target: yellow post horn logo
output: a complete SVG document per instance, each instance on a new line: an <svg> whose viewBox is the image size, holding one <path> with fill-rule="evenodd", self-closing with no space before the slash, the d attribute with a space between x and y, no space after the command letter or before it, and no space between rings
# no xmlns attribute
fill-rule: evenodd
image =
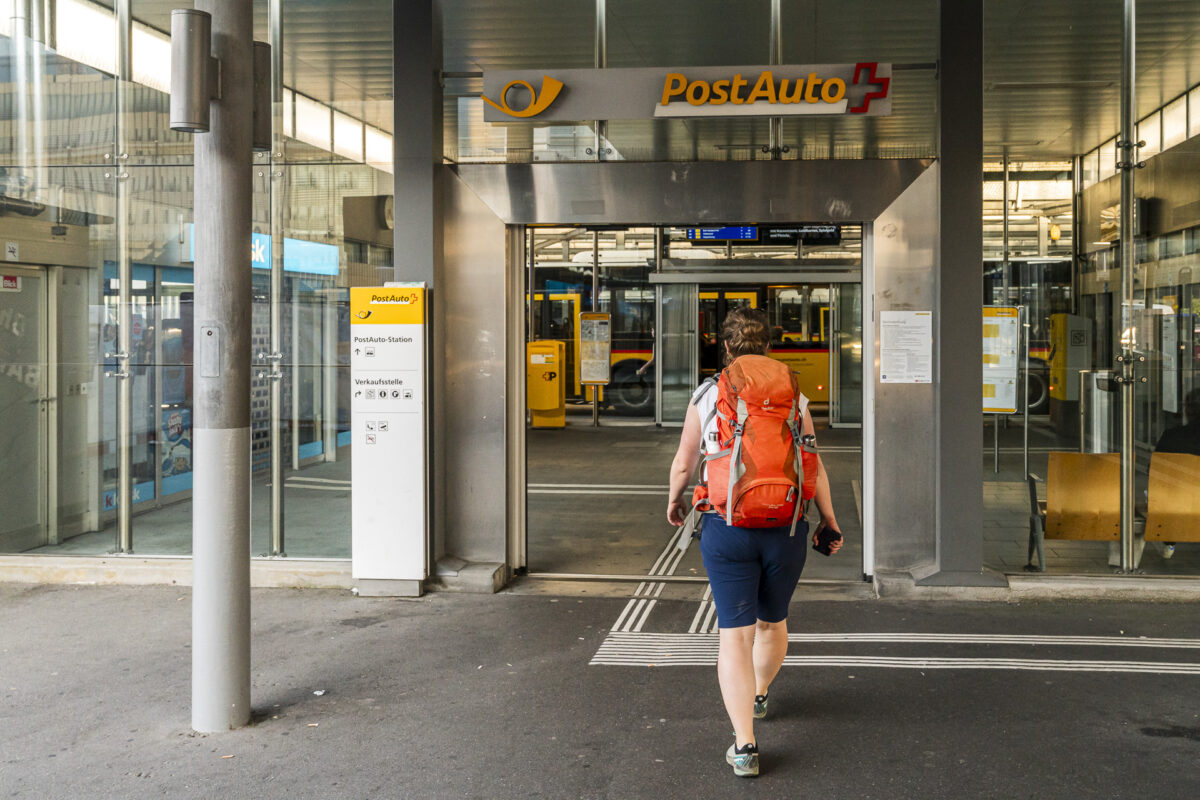
<svg viewBox="0 0 1200 800"><path fill-rule="evenodd" d="M544 74L540 93L535 92L531 84L523 80L514 80L508 83L501 91L498 102L482 95L482 99L487 103L506 114L518 118L527 118L535 116L546 110L553 102L564 87L564 83ZM507 105L507 94L512 87L518 85L524 87L530 94L532 100L528 106L521 110L514 110Z"/></svg>

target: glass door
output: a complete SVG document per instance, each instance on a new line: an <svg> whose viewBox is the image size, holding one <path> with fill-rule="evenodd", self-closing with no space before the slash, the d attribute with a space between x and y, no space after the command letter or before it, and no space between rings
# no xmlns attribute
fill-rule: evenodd
<svg viewBox="0 0 1200 800"><path fill-rule="evenodd" d="M863 406L862 335L862 286L858 283L833 284L830 295L831 333L830 350L830 423L834 426L861 425Z"/></svg>
<svg viewBox="0 0 1200 800"><path fill-rule="evenodd" d="M47 368L47 305L45 276L38 271L0 267L0 417L5 421L0 428L0 451L6 455L0 462L0 482L5 488L0 494L0 552L22 552L48 543L47 493L48 447L48 425L53 399L48 393Z"/></svg>
<svg viewBox="0 0 1200 800"><path fill-rule="evenodd" d="M657 366L657 385L660 389L656 421L661 425L679 425L683 422L691 395L699 382L698 372L700 347L698 322L699 316L697 284L661 284L658 289L659 323L657 327L657 345L662 357L654 359Z"/></svg>

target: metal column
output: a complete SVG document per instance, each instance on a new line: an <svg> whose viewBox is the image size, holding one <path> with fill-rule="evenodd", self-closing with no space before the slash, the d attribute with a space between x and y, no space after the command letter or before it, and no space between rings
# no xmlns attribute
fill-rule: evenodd
<svg viewBox="0 0 1200 800"><path fill-rule="evenodd" d="M221 66L220 99L212 101L210 132L195 137L195 341L193 541L192 724L195 731L217 732L245 725L250 715L250 584L249 554L250 505L251 271L247 262L251 241L252 153L251 146L253 21L251 0L197 0L196 9L212 15L212 49Z"/></svg>
<svg viewBox="0 0 1200 800"><path fill-rule="evenodd" d="M771 0L770 11L770 22L769 65L782 65L782 41L781 0ZM768 145L771 159L781 159L783 150L782 139L782 117L770 117L768 121L769 125L769 140Z"/></svg>
<svg viewBox="0 0 1200 800"><path fill-rule="evenodd" d="M115 132L112 168L116 205L116 255L118 282L118 347L114 355L117 361L117 432L118 488L117 492L118 552L133 553L131 522L133 500L132 451L133 446L132 415L132 376L131 363L132 341L132 271L129 230L131 210L126 134L129 109L129 88L132 81L131 41L132 37L132 0L117 0L116 9L118 46L115 115Z"/></svg>
<svg viewBox="0 0 1200 800"><path fill-rule="evenodd" d="M1137 167L1138 144L1136 140L1135 99L1136 0L1124 0L1121 87L1121 131L1117 149L1121 196L1119 227L1121 263L1121 330L1134 324L1133 316L1135 253L1134 232L1134 171ZM1131 572L1134 565L1133 522L1135 497L1134 424L1134 350L1130 337L1122 336L1123 344L1119 362L1121 392L1120 567L1122 572Z"/></svg>
<svg viewBox="0 0 1200 800"><path fill-rule="evenodd" d="M284 480L282 365L282 296L284 277L284 234L287 197L286 171L283 162L283 45L282 0L270 0L268 10L271 53L272 134L270 196L271 210L271 254L269 300L270 347L263 360L269 365L268 377L270 381L269 405L270 469L270 557L285 557L283 488Z"/></svg>
<svg viewBox="0 0 1200 800"><path fill-rule="evenodd" d="M599 288L600 284L599 273L600 269L599 256L599 230L594 230L593 235L592 291L591 298L591 312L599 312ZM592 385L592 423L595 428L599 425L599 414L600 406L599 395L602 388L598 385ZM576 325L581 324L576 319Z"/></svg>
<svg viewBox="0 0 1200 800"><path fill-rule="evenodd" d="M596 69L607 69L607 25L606 0L595 0L595 24L594 65ZM597 161L605 161L608 153L607 134L607 120L596 120L595 125L595 149Z"/></svg>
<svg viewBox="0 0 1200 800"><path fill-rule="evenodd" d="M1003 297L999 304L1005 306L1009 305L1010 285L1011 280L1010 273L1010 221L1009 192L1010 168L1008 151L1005 147L1003 154L1003 179L1002 200L1003 204L1002 217L1003 271L1001 277L1001 282Z"/></svg>
<svg viewBox="0 0 1200 800"><path fill-rule="evenodd" d="M1003 577L983 572L982 438L978 417L961 413L964 408L979 408L982 370L979 306L983 293L983 270L961 269L961 264L978 263L982 238L983 99L983 0L941 0L939 7L939 52L938 113L939 163L937 280L934 292L934 423L936 563L913 571L919 585L1003 585Z"/></svg>

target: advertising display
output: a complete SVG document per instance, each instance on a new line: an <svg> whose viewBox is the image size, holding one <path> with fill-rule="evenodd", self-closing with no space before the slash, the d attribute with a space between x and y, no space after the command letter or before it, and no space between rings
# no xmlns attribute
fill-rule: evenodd
<svg viewBox="0 0 1200 800"><path fill-rule="evenodd" d="M425 397L425 352L426 292L423 284L350 288L352 449L352 573L356 579L401 580L420 581L427 577Z"/></svg>
<svg viewBox="0 0 1200 800"><path fill-rule="evenodd" d="M161 410L161 431L163 442L160 468L162 483L162 494L166 496L192 488L192 425L190 409L182 408Z"/></svg>

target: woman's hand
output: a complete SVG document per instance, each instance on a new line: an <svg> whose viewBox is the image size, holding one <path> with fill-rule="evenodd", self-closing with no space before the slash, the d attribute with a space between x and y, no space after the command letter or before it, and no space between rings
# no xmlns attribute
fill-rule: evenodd
<svg viewBox="0 0 1200 800"><path fill-rule="evenodd" d="M814 530L813 535L812 542L814 546L818 546L820 534L827 528L838 534L838 538L834 540L830 543L830 555L836 554L842 547L844 543L844 539L835 520L825 519L820 522Z"/></svg>
<svg viewBox="0 0 1200 800"><path fill-rule="evenodd" d="M670 525L677 528L683 524L688 511L682 499L673 499L669 501L667 509L667 519Z"/></svg>

